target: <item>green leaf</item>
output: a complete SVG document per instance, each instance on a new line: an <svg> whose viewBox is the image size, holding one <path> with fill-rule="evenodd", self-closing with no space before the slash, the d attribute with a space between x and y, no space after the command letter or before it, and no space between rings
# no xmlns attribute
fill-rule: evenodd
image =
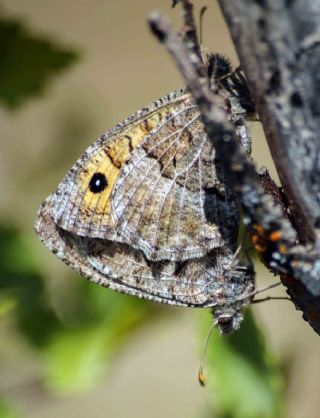
<svg viewBox="0 0 320 418"><path fill-rule="evenodd" d="M17 302L16 298L8 296L9 295L1 295L0 293L0 318L5 316L9 314L16 306Z"/></svg>
<svg viewBox="0 0 320 418"><path fill-rule="evenodd" d="M45 381L48 388L55 392L67 393L85 390L93 386L105 370L106 364L104 353L105 345L104 330L99 327L66 331L55 336L45 355L46 362Z"/></svg>
<svg viewBox="0 0 320 418"><path fill-rule="evenodd" d="M84 314L86 322L77 324L73 328L54 335L46 351L45 357L46 361L46 384L53 391L57 393L68 393L87 390L97 383L108 367L114 354L126 340L128 336L142 324L150 319L150 314L153 309L152 303L139 301L135 298L117 294L89 283L87 295L89 303L88 310L91 306L92 313L91 320ZM80 303L79 308L84 306Z"/></svg>
<svg viewBox="0 0 320 418"><path fill-rule="evenodd" d="M30 343L40 348L46 344L53 334L63 327L50 305L46 291L43 277L37 272L35 260L27 240L22 238L22 234L14 227L0 225L0 312L12 315L20 332L27 338Z"/></svg>
<svg viewBox="0 0 320 418"><path fill-rule="evenodd" d="M0 264L0 272L17 273L26 273L30 274L35 272L37 269L37 260L35 255L35 251L33 247L34 239L33 242L20 232L17 227L13 226L9 221L3 221L0 225L0 249L1 253Z"/></svg>
<svg viewBox="0 0 320 418"><path fill-rule="evenodd" d="M206 362L207 385L212 394L212 403L216 418L276 418L283 417L283 379L274 357L267 349L263 336L256 325L252 315L248 312L244 321L239 331L228 337L221 337L217 331L213 332L207 351Z"/></svg>
<svg viewBox="0 0 320 418"><path fill-rule="evenodd" d="M31 34L28 28L19 21L1 19L0 20L0 54L1 58L0 69L0 101L7 107L12 109L22 105L25 100L42 93L51 76L58 74L75 62L77 55L74 51L65 49L55 44L53 41Z"/></svg>
<svg viewBox="0 0 320 418"><path fill-rule="evenodd" d="M0 399L0 418L17 418L18 416L17 412L15 410L8 402L1 398Z"/></svg>
<svg viewBox="0 0 320 418"><path fill-rule="evenodd" d="M115 353L133 331L152 318L152 313L159 311L154 304L110 291L78 277L71 291L67 296L68 303L56 313L50 304L43 277L37 272L37 255L32 253L34 249L26 238L14 227L0 225L0 290L0 315L11 315L15 324L24 337L35 347L41 350L44 360L44 377L47 387L57 393L67 393L86 390L98 382Z"/></svg>

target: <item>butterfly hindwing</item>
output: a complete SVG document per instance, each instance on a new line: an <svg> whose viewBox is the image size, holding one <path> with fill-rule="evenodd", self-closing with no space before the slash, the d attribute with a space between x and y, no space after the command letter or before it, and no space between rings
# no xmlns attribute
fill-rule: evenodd
<svg viewBox="0 0 320 418"><path fill-rule="evenodd" d="M137 250L126 244L103 239L80 237L61 228L54 222L54 195L51 195L43 204L39 211L36 227L37 232L44 244L62 260L91 281L122 293L141 297L163 303L182 306L203 307L216 307L219 303L221 297L231 301L244 294L249 294L253 289L253 284L248 271L244 276L243 271L232 270L233 252L232 248L222 248L218 250L213 250L204 256L197 259L191 259L183 262L169 261L151 261L146 258L142 251Z"/></svg>

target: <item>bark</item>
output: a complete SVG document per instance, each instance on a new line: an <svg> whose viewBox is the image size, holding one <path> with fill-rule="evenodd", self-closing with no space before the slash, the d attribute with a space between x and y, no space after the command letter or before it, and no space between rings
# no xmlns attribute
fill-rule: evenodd
<svg viewBox="0 0 320 418"><path fill-rule="evenodd" d="M315 229L320 226L320 140L319 136L320 120L320 102L319 98L320 86L320 0L218 0L226 20L256 105L283 188L288 198L299 240L303 243L316 241L319 232Z"/></svg>
<svg viewBox="0 0 320 418"><path fill-rule="evenodd" d="M196 41L194 22L190 15L192 8L188 0L182 0L185 27L182 33L176 33L167 19L160 14L153 14L149 20L152 29L160 41L164 43L174 59L188 87L199 107L206 130L216 149L217 156L223 165L229 186L238 198L243 210L245 223L262 259L269 269L280 276L296 307L303 311L303 316L320 336L320 269L318 233L320 214L320 142L317 137L320 107L317 98L317 90L320 78L316 73L320 44L319 1L267 0L254 1L244 0L220 0L220 4L227 21L263 125L287 199L285 209L275 198L275 193L269 193L262 186L254 165L241 148L234 133L233 127L227 120L203 72L203 66Z"/></svg>

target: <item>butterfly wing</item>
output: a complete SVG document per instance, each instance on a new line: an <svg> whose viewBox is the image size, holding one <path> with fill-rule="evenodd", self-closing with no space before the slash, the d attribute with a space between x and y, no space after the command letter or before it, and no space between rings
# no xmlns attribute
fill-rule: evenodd
<svg viewBox="0 0 320 418"><path fill-rule="evenodd" d="M170 261L149 261L143 253L127 244L94 238L88 238L79 236L64 230L57 225L54 219L54 199L51 195L40 208L35 228L41 240L45 245L63 261L92 282L119 292L163 303L182 306L201 307L216 307L229 300L231 301L245 294L249 294L253 289L253 276L247 271L241 271L233 275L232 279L226 277L225 272L230 270L230 265L233 258L233 251L226 249L213 250L202 258L180 262ZM249 302L244 299L238 305L244 306Z"/></svg>
<svg viewBox="0 0 320 418"><path fill-rule="evenodd" d="M155 102L126 119L104 134L92 145L86 151L69 171L53 196L54 204L53 210L55 222L65 230L82 236L117 239L116 229L118 220L112 211L111 204L111 193L123 167L135 148L141 143L149 132L160 124L174 109L177 104L184 102L186 94L181 90ZM98 188L92 181L97 173L104 177L104 189Z"/></svg>
<svg viewBox="0 0 320 418"><path fill-rule="evenodd" d="M132 152L139 144L153 127L158 126L161 121L173 109L168 105L169 97L162 106L161 101L155 102L152 106L143 109L125 120L104 134L92 145L86 151L70 170L62 181L53 197L54 203L53 209L55 222L64 229L79 235L103 238L116 238L115 232L117 220L111 210L111 194L122 167ZM96 173L103 175L105 179L103 190L92 187L97 185L92 183L93 178ZM175 97L176 101L183 101L182 92Z"/></svg>
<svg viewBox="0 0 320 418"><path fill-rule="evenodd" d="M112 194L111 204L113 212L118 221L117 231L125 242L143 251L150 260L184 260L203 256L212 248L222 247L225 243L220 226L222 207L235 225L238 220L238 212L233 200L226 193L223 182L218 177L214 146L204 131L198 110L189 96L182 105L176 107L174 114L158 127L152 130L142 143L132 153L120 173Z"/></svg>
<svg viewBox="0 0 320 418"><path fill-rule="evenodd" d="M234 240L237 229L239 214L233 199L224 189L223 172L218 173L219 165L215 158L214 148L204 132L198 111L189 94L182 90L171 94L142 110L109 131L90 147L72 168L59 186L54 196L54 220L62 229L84 237L108 239L129 244L135 248L142 249L149 260L181 260L202 256L213 248L222 247L228 241Z"/></svg>

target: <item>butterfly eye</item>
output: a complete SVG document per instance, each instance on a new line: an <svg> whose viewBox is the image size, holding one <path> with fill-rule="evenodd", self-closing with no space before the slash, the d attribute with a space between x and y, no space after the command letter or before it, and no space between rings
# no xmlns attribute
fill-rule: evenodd
<svg viewBox="0 0 320 418"><path fill-rule="evenodd" d="M101 193L107 187L108 183L108 182L105 175L103 173L97 172L92 177L89 184L89 188L92 193Z"/></svg>

